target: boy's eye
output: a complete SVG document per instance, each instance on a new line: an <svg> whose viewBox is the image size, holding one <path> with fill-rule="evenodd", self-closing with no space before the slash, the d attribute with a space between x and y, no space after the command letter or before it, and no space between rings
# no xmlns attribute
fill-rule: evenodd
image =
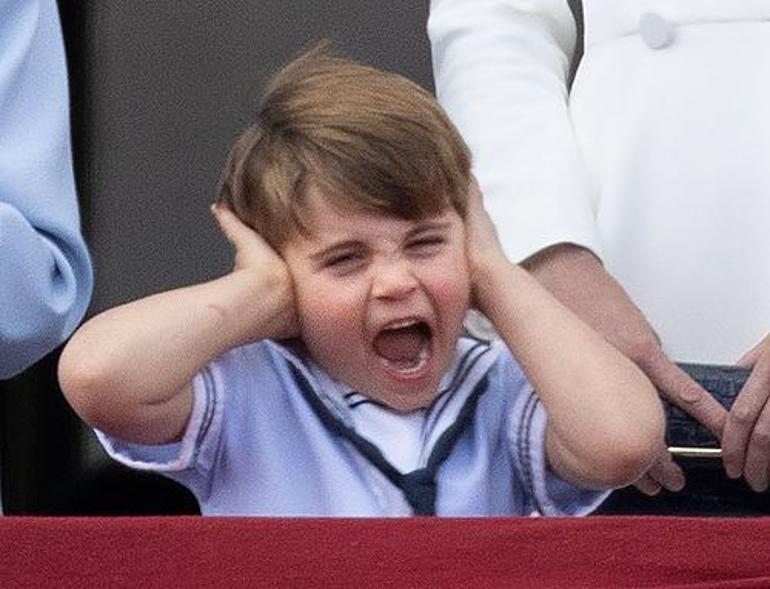
<svg viewBox="0 0 770 589"><path fill-rule="evenodd" d="M361 257L360 255L353 253L345 253L336 255L326 260L324 266L328 268L343 269L347 267L351 267L360 261Z"/></svg>
<svg viewBox="0 0 770 589"><path fill-rule="evenodd" d="M419 253L429 253L435 251L437 248L445 243L445 238L442 236L427 236L413 240L407 244L408 248Z"/></svg>

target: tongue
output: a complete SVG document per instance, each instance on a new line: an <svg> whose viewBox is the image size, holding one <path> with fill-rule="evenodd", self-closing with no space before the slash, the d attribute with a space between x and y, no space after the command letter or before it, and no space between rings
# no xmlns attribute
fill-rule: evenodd
<svg viewBox="0 0 770 589"><path fill-rule="evenodd" d="M374 340L373 345L378 354L391 361L411 361L416 360L425 340L425 334L415 325L408 327L383 331L378 334Z"/></svg>

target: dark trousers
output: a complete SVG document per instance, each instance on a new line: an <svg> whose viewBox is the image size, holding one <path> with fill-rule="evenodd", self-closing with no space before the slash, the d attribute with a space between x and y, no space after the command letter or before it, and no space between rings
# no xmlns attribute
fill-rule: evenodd
<svg viewBox="0 0 770 589"><path fill-rule="evenodd" d="M686 516L751 517L770 515L770 492L755 493L742 479L732 480L727 477L719 459L688 459L677 461L685 470L687 483L684 489L677 493L664 491L653 497L646 496L633 487L629 487L615 491L595 513L602 515L661 515Z"/></svg>

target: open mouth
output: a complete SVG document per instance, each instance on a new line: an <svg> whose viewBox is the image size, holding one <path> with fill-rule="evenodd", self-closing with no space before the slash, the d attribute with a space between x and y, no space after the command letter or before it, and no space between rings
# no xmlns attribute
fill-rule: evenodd
<svg viewBox="0 0 770 589"><path fill-rule="evenodd" d="M426 322L416 319L406 319L389 324L378 333L373 341L373 349L383 361L386 367L402 376L418 376L427 365L432 353L432 332L430 327Z"/></svg>

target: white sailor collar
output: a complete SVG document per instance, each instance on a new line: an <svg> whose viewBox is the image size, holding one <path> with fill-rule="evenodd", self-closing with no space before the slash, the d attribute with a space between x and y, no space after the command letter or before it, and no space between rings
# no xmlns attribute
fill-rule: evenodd
<svg viewBox="0 0 770 589"><path fill-rule="evenodd" d="M415 449L419 454L418 464L424 463L442 434L455 423L461 411L480 382L487 375L505 345L500 341L491 342L463 337L458 340L455 354L450 367L442 378L436 395L430 406L409 414L403 414L373 400L332 378L304 353L301 344L285 342L281 343L269 341L270 348L304 377L315 395L332 415L347 427L373 442L369 434L385 421L404 416L410 417L414 427L419 428L415 443L420 447ZM385 455L389 454L387 448L383 448Z"/></svg>

